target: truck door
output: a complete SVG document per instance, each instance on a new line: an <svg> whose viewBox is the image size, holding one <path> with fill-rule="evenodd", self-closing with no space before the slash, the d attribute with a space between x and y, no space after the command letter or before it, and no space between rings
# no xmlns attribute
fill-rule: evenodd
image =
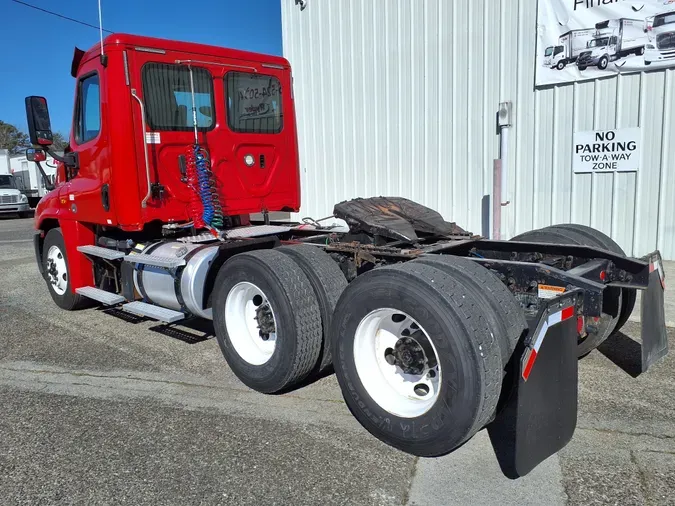
<svg viewBox="0 0 675 506"><path fill-rule="evenodd" d="M620 57L619 50L620 52L619 45L619 38L616 36L610 36L609 41L608 54L610 55L610 59L617 59Z"/></svg>
<svg viewBox="0 0 675 506"><path fill-rule="evenodd" d="M68 170L67 181L60 190L61 202L65 199L64 214L71 219L99 224L117 224L109 197L109 188L111 172L111 161L106 124L103 120L107 105L105 99L105 81L102 77L99 58L94 58L81 65L77 80L74 115L70 143L70 148L78 154L79 163L77 168Z"/></svg>

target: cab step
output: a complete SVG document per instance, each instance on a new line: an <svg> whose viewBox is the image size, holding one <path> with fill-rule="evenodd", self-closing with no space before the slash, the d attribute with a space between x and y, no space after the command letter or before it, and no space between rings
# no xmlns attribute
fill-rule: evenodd
<svg viewBox="0 0 675 506"><path fill-rule="evenodd" d="M162 322L171 323L184 319L185 317L184 313L139 301L135 301L123 305L122 309L135 315L148 317Z"/></svg>
<svg viewBox="0 0 675 506"><path fill-rule="evenodd" d="M123 296L90 286L75 289L76 293L110 306L118 304L126 300Z"/></svg>
<svg viewBox="0 0 675 506"><path fill-rule="evenodd" d="M124 258L126 253L119 251L108 248L92 245L84 245L76 247L78 251L85 254L102 258L109 260L114 260Z"/></svg>
<svg viewBox="0 0 675 506"><path fill-rule="evenodd" d="M161 256L142 254L133 254L124 256L124 261L134 263L166 268L170 268L168 269L184 266L186 263L184 258Z"/></svg>

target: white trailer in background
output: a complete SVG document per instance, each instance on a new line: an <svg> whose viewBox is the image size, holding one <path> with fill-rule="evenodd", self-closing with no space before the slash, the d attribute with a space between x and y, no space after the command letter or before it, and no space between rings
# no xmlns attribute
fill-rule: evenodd
<svg viewBox="0 0 675 506"><path fill-rule="evenodd" d="M580 30L571 30L560 36L558 42L558 46L551 46L545 49L543 66L560 70L564 69L566 65L575 62L582 51L586 49L588 42L594 37L595 29L582 29Z"/></svg>
<svg viewBox="0 0 675 506"><path fill-rule="evenodd" d="M660 62L673 59L675 58L675 7L672 11L659 14L645 20L645 28L647 32L648 41L645 47L645 66L655 62Z"/></svg>
<svg viewBox="0 0 675 506"><path fill-rule="evenodd" d="M25 155L10 157L10 171L14 176L17 188L25 194L31 207L34 208L42 197L47 193L45 182L39 170L34 162L28 161ZM55 179L56 161L48 154L46 162L41 163L51 184L53 184Z"/></svg>
<svg viewBox="0 0 675 506"><path fill-rule="evenodd" d="M605 70L610 61L614 61L632 54L639 56L643 54L648 40L645 31L645 20L622 18L607 20L596 24L595 36L587 44L587 50L582 52L577 59L578 70L584 70L590 66L596 66L601 70Z"/></svg>

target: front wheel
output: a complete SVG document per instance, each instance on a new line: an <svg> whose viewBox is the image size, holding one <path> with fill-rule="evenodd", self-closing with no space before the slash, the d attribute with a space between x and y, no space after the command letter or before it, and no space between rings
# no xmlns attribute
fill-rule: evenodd
<svg viewBox="0 0 675 506"><path fill-rule="evenodd" d="M645 52L645 48L643 47L645 46L641 47L636 51L636 55L640 56L644 54Z"/></svg>
<svg viewBox="0 0 675 506"><path fill-rule="evenodd" d="M79 309L87 305L88 300L71 290L67 257L64 239L60 228L50 229L44 240L42 258L44 277L47 283L50 294L55 303L61 308L67 310Z"/></svg>
<svg viewBox="0 0 675 506"><path fill-rule="evenodd" d="M602 56L597 65L600 70L605 70L607 67L609 62L609 58L606 56Z"/></svg>
<svg viewBox="0 0 675 506"><path fill-rule="evenodd" d="M558 70L562 70L564 69L566 65L565 62L560 61L556 66L556 67Z"/></svg>

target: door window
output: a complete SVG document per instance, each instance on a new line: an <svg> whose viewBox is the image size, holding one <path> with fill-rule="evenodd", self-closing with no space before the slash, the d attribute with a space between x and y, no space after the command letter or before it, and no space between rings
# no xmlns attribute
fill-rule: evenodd
<svg viewBox="0 0 675 506"><path fill-rule="evenodd" d="M254 133L273 134L281 132L283 125L281 86L279 80L273 76L235 72L231 72L226 75L227 111L228 126L232 131L240 133Z"/></svg>
<svg viewBox="0 0 675 506"><path fill-rule="evenodd" d="M81 80L79 84L77 108L77 122L75 130L75 139L78 144L84 143L97 137L100 131L101 124L100 101L100 87L98 74L92 74Z"/></svg>
<svg viewBox="0 0 675 506"><path fill-rule="evenodd" d="M147 119L150 129L164 131L188 131L194 128L192 109L192 91L189 68L184 65L152 63L147 63L142 70L143 91ZM213 81L210 73L204 68L192 67L194 89L194 103L196 110L197 127L201 129L210 129L214 126Z"/></svg>

